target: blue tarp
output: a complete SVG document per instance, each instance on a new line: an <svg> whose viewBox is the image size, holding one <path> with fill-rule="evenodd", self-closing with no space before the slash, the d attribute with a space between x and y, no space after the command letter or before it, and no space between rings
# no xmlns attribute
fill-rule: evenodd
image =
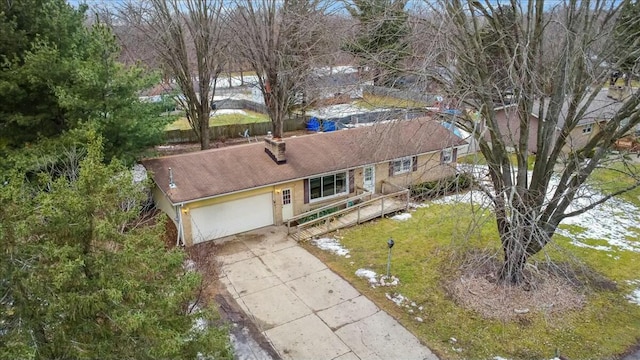
<svg viewBox="0 0 640 360"><path fill-rule="evenodd" d="M322 128L324 132L328 132L335 131L336 129L336 125L335 121L331 121L325 120L322 123Z"/></svg>
<svg viewBox="0 0 640 360"><path fill-rule="evenodd" d="M307 130L310 131L319 131L320 129L320 121L315 117L311 117L313 118L310 118L307 124Z"/></svg>
<svg viewBox="0 0 640 360"><path fill-rule="evenodd" d="M444 121L446 122L442 122L442 125L449 130L455 134L453 135L455 135L462 138L462 134L459 129L452 124L448 122Z"/></svg>

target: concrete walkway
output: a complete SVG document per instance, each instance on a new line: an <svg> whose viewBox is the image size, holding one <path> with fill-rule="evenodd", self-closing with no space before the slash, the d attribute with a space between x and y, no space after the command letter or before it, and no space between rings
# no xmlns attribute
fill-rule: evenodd
<svg viewBox="0 0 640 360"><path fill-rule="evenodd" d="M339 276L326 267L322 262L287 237L285 227L269 227L225 239L216 256L220 266L220 280L243 309L255 322L283 359L338 359L342 360L361 359L438 359L435 355L394 319L380 309Z"/></svg>

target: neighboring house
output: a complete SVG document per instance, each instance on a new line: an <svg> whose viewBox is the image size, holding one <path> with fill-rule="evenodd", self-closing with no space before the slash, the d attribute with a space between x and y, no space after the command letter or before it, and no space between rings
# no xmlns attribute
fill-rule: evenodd
<svg viewBox="0 0 640 360"><path fill-rule="evenodd" d="M156 205L171 217L177 226L180 239L186 246L274 224L280 224L295 216L366 191L376 193L381 192L383 181L402 187L417 183L440 179L455 174L457 148L464 145L464 141L456 137L436 121L428 118L378 123L372 126L282 139L265 139L265 143L256 143L146 160L142 163L151 173L156 186L153 195Z"/></svg>
<svg viewBox="0 0 640 360"><path fill-rule="evenodd" d="M177 84L161 83L155 85L150 88L143 90L139 95L139 100L146 102L150 102L154 103L162 101L163 97L174 95L178 90Z"/></svg>
<svg viewBox="0 0 640 360"><path fill-rule="evenodd" d="M563 153L569 153L577 149L583 148L593 136L595 136L608 121L612 119L622 106L623 102L609 96L609 89L601 89L597 94L574 129L570 133L567 139L567 143L563 148ZM569 107L569 100L563 104L557 126L557 132L564 126ZM536 101L532 112L534 116L538 116L540 105ZM579 108L583 108L585 101L579 105Z"/></svg>
<svg viewBox="0 0 640 360"><path fill-rule="evenodd" d="M496 116L496 121L506 146L509 148L513 148L517 146L520 138L521 131L520 120L517 111L517 103L504 106L497 107L494 109ZM535 154L537 149L538 118L532 114L529 117L528 151ZM485 131L484 136L487 141L491 142L491 137L488 131Z"/></svg>

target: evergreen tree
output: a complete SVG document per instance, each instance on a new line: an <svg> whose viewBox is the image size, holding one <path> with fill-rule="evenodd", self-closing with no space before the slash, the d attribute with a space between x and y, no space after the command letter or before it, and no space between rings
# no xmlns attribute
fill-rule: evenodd
<svg viewBox="0 0 640 360"><path fill-rule="evenodd" d="M618 45L613 53L613 63L618 65L618 71L626 76L625 86L629 86L632 75L638 72L640 64L640 1L636 0L625 1L622 7L617 21L614 41Z"/></svg>
<svg viewBox="0 0 640 360"><path fill-rule="evenodd" d="M400 71L400 62L409 55L409 44L406 38L410 31L407 22L408 16L405 10L407 0L353 0L345 6L353 18L358 20L360 25L359 34L354 41L345 45L345 49L361 59L364 65L369 66L373 72L373 80L375 85L392 85Z"/></svg>
<svg viewBox="0 0 640 360"><path fill-rule="evenodd" d="M84 24L86 7L74 8L62 0L25 0L0 3L0 28L3 34L0 45L0 147L18 148L43 138L56 137L69 130L83 128L90 124L105 137L105 155L108 159L114 156L131 158L146 148L162 140L163 129L169 119L158 117L159 111L154 105L139 103L137 93L150 84L153 79L145 75L142 69L135 67L125 68L116 61L118 50L112 34L99 23L88 29Z"/></svg>
<svg viewBox="0 0 640 360"><path fill-rule="evenodd" d="M0 183L0 236L0 325L0 359L186 359L231 357L225 329L212 326L204 327L195 325L214 319L212 313L195 302L200 281L199 274L182 269L186 254L180 249L166 250L160 238L163 225L143 226L137 222L141 203L146 195L140 184L133 183L131 174L118 163L102 164L101 141L93 140L86 147L88 152L75 171L67 171L63 177L42 173L33 181L25 181L25 174L15 172Z"/></svg>

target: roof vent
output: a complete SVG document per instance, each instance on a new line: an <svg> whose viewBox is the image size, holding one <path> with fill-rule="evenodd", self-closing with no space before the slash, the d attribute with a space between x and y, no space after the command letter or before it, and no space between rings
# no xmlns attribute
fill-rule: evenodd
<svg viewBox="0 0 640 360"><path fill-rule="evenodd" d="M172 189L176 188L176 185L173 178L173 173L172 168L169 168L169 188Z"/></svg>

